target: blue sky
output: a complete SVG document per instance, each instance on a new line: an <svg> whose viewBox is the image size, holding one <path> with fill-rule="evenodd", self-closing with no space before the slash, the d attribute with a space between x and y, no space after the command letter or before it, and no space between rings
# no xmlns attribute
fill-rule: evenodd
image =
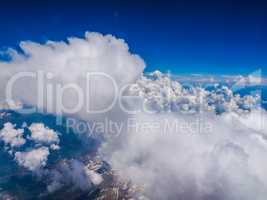
<svg viewBox="0 0 267 200"><path fill-rule="evenodd" d="M109 33L126 40L132 52L139 54L147 63L147 71L158 69L178 74L190 74L194 73L205 74L248 74L261 67L265 76L267 67L267 2L261 1L241 1L237 0L233 1L176 1L172 0L166 1L154 0L118 1L83 1L77 0L75 1L37 1L9 1L9 3L1 3L0 8L0 46L2 50L8 47L16 48L20 40L31 40L43 43L47 40L63 40L70 36L83 36L85 31L94 31L104 33Z"/></svg>

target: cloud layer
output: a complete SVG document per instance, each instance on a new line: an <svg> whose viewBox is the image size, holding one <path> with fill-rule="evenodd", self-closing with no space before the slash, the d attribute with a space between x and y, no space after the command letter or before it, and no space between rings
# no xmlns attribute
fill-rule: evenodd
<svg viewBox="0 0 267 200"><path fill-rule="evenodd" d="M84 95L84 102L74 115L77 119L81 119L89 122L98 121L104 121L107 116L112 120L125 123L131 118L135 120L136 126L132 129L123 128L120 137L105 137L99 151L104 158L108 160L114 169L119 171L122 179L130 179L135 183L144 186L146 194L153 199L195 199L206 200L210 199L247 200L255 199L260 200L265 200L267 195L267 157L267 128L263 122L267 121L266 111L262 110L259 105L260 95L248 95L243 97L234 94L230 87L214 85L212 90L193 86L185 87L180 83L169 78L157 71L147 77L143 76L144 62L139 56L131 54L127 44L122 40L109 35L104 36L98 33L86 33L84 38L69 38L67 42L54 42L50 41L45 44L41 44L28 41L20 44L22 54L12 50L8 51L12 59L9 63L0 62L0 96L3 101L7 80L17 73L22 71L35 72L41 70L46 73L44 90L54 89L57 85L76 84L85 94L87 90L85 76L87 72L105 73L114 79L119 88L129 84L125 93L129 97L138 97L125 99L124 105L133 110L139 110L136 114L123 112L117 104L106 114L93 115L86 113L88 100ZM16 151L14 157L18 164L32 171L40 170L46 165L51 149L56 149L60 141L57 133L41 124L32 124L29 128L31 133L28 139L36 143L37 147L24 151ZM73 184L81 189L88 189L93 184L99 184L102 180L98 175L85 169L83 164L76 160L72 160L56 169L41 172L50 174L52 182L47 187L49 193L57 190L64 184ZM52 91L51 95L44 94L43 104L38 105L39 91L37 87L37 79L21 79L13 91L14 98L26 104L44 108L50 113L69 114L65 112L58 113L56 94ZM114 93L110 80L99 77L95 79L90 85L94 90L89 99L91 108L96 109L101 108L112 101ZM18 147L24 144L26 139L23 135L23 131L8 123L0 132L0 138L7 146ZM71 107L77 103L77 94L68 91L61 100L64 106ZM165 122L176 125L171 128L166 128ZM104 136L110 132L105 130ZM150 128L151 123L156 126ZM206 129L201 127L207 125Z"/></svg>
<svg viewBox="0 0 267 200"><path fill-rule="evenodd" d="M122 140L122 145L113 144L112 153L109 153L110 149L109 145L104 145L102 150L104 154L108 154L109 162L121 173L121 177L129 177L136 183L142 185L146 188L147 195L153 199L227 199L231 200L242 199L251 199L264 200L267 194L266 169L267 160L265 156L267 152L267 129L266 125L267 117L266 111L261 109L258 100L258 96L247 96L241 97L235 94L227 87L220 87L210 91L195 87L186 89L180 84L157 72L149 78L144 77L131 87L129 93L144 98L145 108L156 112L152 114L144 112L134 115L135 125Z"/></svg>

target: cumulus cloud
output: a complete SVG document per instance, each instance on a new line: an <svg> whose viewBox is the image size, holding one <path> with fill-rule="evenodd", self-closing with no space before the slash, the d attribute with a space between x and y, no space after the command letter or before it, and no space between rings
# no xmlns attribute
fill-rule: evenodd
<svg viewBox="0 0 267 200"><path fill-rule="evenodd" d="M262 200L266 198L267 190L266 174L265 172L267 160L264 155L266 154L267 128L265 124L267 113L258 106L259 97L248 96L242 97L233 95L232 91L226 87L218 88L212 91L207 91L196 87L186 90L177 82L168 79L157 72L151 77L154 79L143 78L131 87L129 93L133 95L140 95L144 100L146 109L157 112L152 114L144 112L131 116L135 119L133 127L122 139L122 144L117 146L117 142L103 145L101 150L113 167L121 173L121 177L129 177L134 182L145 187L148 196L154 199L227 199L231 200L242 199L254 199Z"/></svg>
<svg viewBox="0 0 267 200"><path fill-rule="evenodd" d="M146 112L154 113L167 112L178 112L186 114L191 113L189 114L197 113L201 110L205 112L218 112L216 113L230 112L232 111L238 113L255 108L260 107L260 96L256 94L255 96L247 95L241 98L239 94L234 94L232 90L226 86L212 86L215 87L211 90L208 90L202 87L198 87L193 85L186 85L190 88L186 89L180 82L174 80L158 71L157 71L146 77L144 76L138 80L133 84L129 87L128 94L130 96L138 96L142 98L143 110Z"/></svg>
<svg viewBox="0 0 267 200"><path fill-rule="evenodd" d="M44 124L40 123L34 123L30 125L29 129L31 132L31 134L29 138L30 139L38 143L50 144L52 149L58 149L59 147L57 144L59 143L59 139L58 135L54 130L50 129L49 128L44 126Z"/></svg>
<svg viewBox="0 0 267 200"><path fill-rule="evenodd" d="M22 129L15 129L15 125L14 125L10 123L6 123L5 122L4 127L0 132L0 139L6 144L4 145L8 145L13 148L14 147L19 147L25 144L26 140L23 137L24 130Z"/></svg>
<svg viewBox="0 0 267 200"><path fill-rule="evenodd" d="M15 159L19 165L24 167L28 169L29 170L34 171L41 168L45 166L49 155L49 149L46 147L42 147L35 149L25 152L16 152L15 155Z"/></svg>
<svg viewBox="0 0 267 200"><path fill-rule="evenodd" d="M16 81L12 90L13 98L21 101L25 104L37 106L44 109L48 112L60 114L68 114L58 106L59 101L67 108L72 108L78 104L77 93L71 89L65 92L62 99L57 99L57 96L60 92L51 91L51 87L55 89L58 86L73 86L74 83L76 89L78 86L83 94L82 98L83 102L82 106L77 108L76 116L86 120L94 118L88 115L87 108L96 110L105 108L112 103L114 96L114 80L117 86L121 87L128 83L132 83L141 76L145 65L143 60L137 55L131 54L128 46L122 39L118 39L113 36L87 32L84 38L68 38L67 42L61 42L49 41L45 44L41 44L29 41L21 42L20 47L23 53L19 53L15 50L9 51L12 58L10 62L0 62L0 99L5 100L5 92L8 81L18 72L36 72L41 71L45 73L44 80L44 84L42 88L38 88L38 82L36 78L28 75ZM86 77L88 73L104 73L106 76L96 75L92 77L88 88ZM50 89L50 93L45 93ZM90 94L86 94L90 91Z"/></svg>

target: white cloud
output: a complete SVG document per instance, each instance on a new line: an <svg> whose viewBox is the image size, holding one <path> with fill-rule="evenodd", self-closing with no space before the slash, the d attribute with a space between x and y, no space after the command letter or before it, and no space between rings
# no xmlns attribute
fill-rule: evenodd
<svg viewBox="0 0 267 200"><path fill-rule="evenodd" d="M145 101L148 108L152 111L156 111L156 114L149 114L145 112L130 116L136 120L134 128L114 140L108 141L103 145L101 151L105 157L120 174L122 178L130 178L135 183L145 186L146 193L153 199L190 199L223 199L234 200L238 199L249 200L253 198L260 200L265 200L267 193L267 181L266 171L267 163L266 154L267 128L264 124L267 118L267 112L257 107L258 97L248 96L242 97L234 96L232 91L226 87L218 88L213 91L207 91L194 87L189 90L183 89L179 83L172 81L157 73L153 80L143 78L131 87L129 93L136 96L141 96ZM169 124L178 122L178 128L166 129L166 120ZM215 114L216 108L223 108L220 115ZM201 129L205 124L209 125L209 129ZM147 129L147 124L157 125ZM187 105L187 109L183 109L182 105ZM144 125L146 128L135 128ZM249 107L250 111L246 111Z"/></svg>
<svg viewBox="0 0 267 200"><path fill-rule="evenodd" d="M86 77L87 72L100 72L112 77L120 88L125 84L132 83L141 76L145 65L143 60L137 55L131 54L127 45L122 39L118 39L113 36L87 32L84 38L68 38L68 42L59 42L49 41L45 44L41 44L28 41L19 43L23 54L20 54L13 50L11 55L12 59L9 63L0 62L0 100L5 100L4 94L8 80L18 72L34 72L41 71L52 74L52 79L45 79L44 90L46 92L48 85L55 87L59 85L64 86L68 84L74 84L79 87L84 95L88 91ZM17 81L12 92L14 99L17 99L28 105L32 105L46 108L48 112L60 114L56 106L58 102L55 94L44 94L43 100L45 105L38 105L38 100L39 92L36 78L26 77ZM106 107L113 101L114 95L114 88L110 80L103 77L95 77L90 84L90 104L94 109L98 109ZM62 103L65 107L74 107L77 103L77 94L71 90L65 93ZM91 119L96 116L88 115L86 107L88 99L84 99L84 103L77 113L79 117L86 120ZM61 114L69 114L64 112Z"/></svg>
<svg viewBox="0 0 267 200"><path fill-rule="evenodd" d="M23 137L24 130L22 129L15 129L15 125L13 125L10 123L6 123L5 122L4 127L0 132L0 138L6 145L10 145L12 147L19 147L25 144L26 140Z"/></svg>
<svg viewBox="0 0 267 200"><path fill-rule="evenodd" d="M28 169L29 170L34 171L41 168L45 166L48 158L49 152L48 148L46 147L41 147L36 149L35 149L25 152L16 152L15 155L15 159L19 165L24 167Z"/></svg>
<svg viewBox="0 0 267 200"><path fill-rule="evenodd" d="M165 112L172 111L170 112L191 113L197 113L201 110L205 112L209 111L228 112L234 111L235 112L241 112L245 109L250 109L258 107L260 104L260 95L252 96L249 95L242 97L238 95L234 95L232 90L226 86L216 87L212 91L207 90L201 87L197 87L193 85L189 85L189 89L185 89L178 81L174 81L169 77L157 71L149 76L152 78L143 77L135 82L137 83L131 85L128 92L130 96L139 96L143 98L144 104L144 110L154 112Z"/></svg>
<svg viewBox="0 0 267 200"><path fill-rule="evenodd" d="M267 192L267 179L266 172L267 162L266 155L267 151L266 146L266 137L263 136L267 129L260 132L252 129L248 129L242 122L225 120L227 117L205 114L200 117L203 122L212 124L212 132L198 131L192 133L186 129L164 131L164 121L172 122L178 120L180 124L190 125L200 118L198 115L188 116L178 114L158 114L154 116L143 114L137 117L138 123L151 122L160 124L161 126L152 130L146 129L141 132L133 130L124 137L121 145L117 145L118 142L110 143L111 147L104 149L104 153L111 155L108 160L112 165L113 169L117 170L123 178L130 178L133 182L145 186L146 193L153 199L175 199L179 197L187 199L206 199L211 196L215 199L225 199L234 200L238 199L249 200L252 198L259 200L265 200ZM112 149L111 153L108 151Z"/></svg>
<svg viewBox="0 0 267 200"><path fill-rule="evenodd" d="M50 129L43 124L41 123L34 123L30 125L29 129L31 132L30 139L38 143L51 144L57 144L59 143L59 139L58 135L54 130ZM54 145L51 147L55 147Z"/></svg>

